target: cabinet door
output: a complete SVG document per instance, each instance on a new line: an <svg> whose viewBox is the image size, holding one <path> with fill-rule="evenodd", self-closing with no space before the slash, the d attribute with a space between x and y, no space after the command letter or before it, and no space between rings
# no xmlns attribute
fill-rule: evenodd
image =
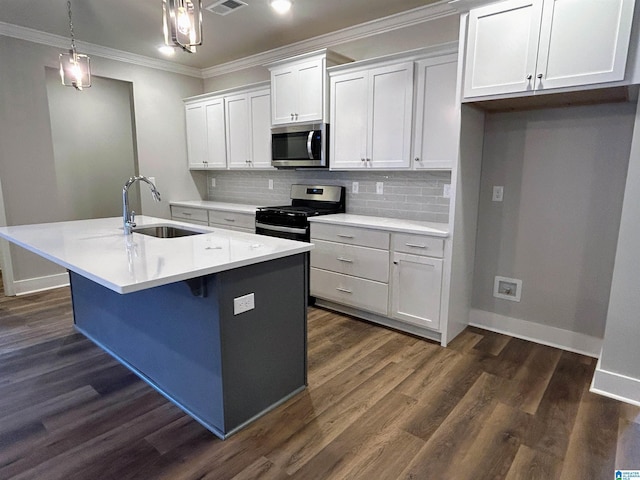
<svg viewBox="0 0 640 480"><path fill-rule="evenodd" d="M335 75L331 77L331 97L330 122L331 126L330 143L330 169L345 169L362 168L366 167L367 131L367 99L368 73L363 71Z"/></svg>
<svg viewBox="0 0 640 480"><path fill-rule="evenodd" d="M271 148L271 127L270 104L270 90L264 90L259 92L251 93L248 98L250 111L249 110L250 124L250 151L251 168L271 168L271 159L272 155Z"/></svg>
<svg viewBox="0 0 640 480"><path fill-rule="evenodd" d="M542 0L510 0L470 10L468 31L464 81L464 96L469 97L516 92L522 92L533 89L542 10Z"/></svg>
<svg viewBox="0 0 640 480"><path fill-rule="evenodd" d="M623 80L625 72L634 5L634 0L545 0L543 8L537 71L537 89L573 86Z"/></svg>
<svg viewBox="0 0 640 480"><path fill-rule="evenodd" d="M289 66L285 68L275 69L271 72L272 98L272 125L292 123L297 107L298 90L297 71Z"/></svg>
<svg viewBox="0 0 640 480"><path fill-rule="evenodd" d="M368 103L369 107L368 124L368 144L367 165L372 168L408 168L410 164L411 130L413 99L413 62L407 62L402 64L377 68L369 71Z"/></svg>
<svg viewBox="0 0 640 480"><path fill-rule="evenodd" d="M206 115L204 104L193 104L185 106L188 164L189 168L206 168L207 154L207 138Z"/></svg>
<svg viewBox="0 0 640 480"><path fill-rule="evenodd" d="M394 252L392 259L391 304L391 316L395 319L423 327L438 329L440 324L440 301L442 277L442 260L433 258Z"/></svg>
<svg viewBox="0 0 640 480"><path fill-rule="evenodd" d="M457 61L452 61L435 65L432 60L425 60L417 63L418 75L414 141L414 169L435 169L452 168L458 156L459 128L459 111L456 99L456 87Z"/></svg>
<svg viewBox="0 0 640 480"><path fill-rule="evenodd" d="M298 97L297 108L295 111L295 121L303 123L314 122L321 122L323 117L323 91L325 83L323 76L323 59L318 59L302 64L298 68L298 77L297 81L298 85L297 92Z"/></svg>
<svg viewBox="0 0 640 480"><path fill-rule="evenodd" d="M249 168L250 161L249 134L248 100L246 94L225 97L226 123L227 155L229 168Z"/></svg>
<svg viewBox="0 0 640 480"><path fill-rule="evenodd" d="M220 168L225 169L227 165L226 150L224 102L223 98L219 98L205 104L206 126L207 150L207 166L210 168Z"/></svg>

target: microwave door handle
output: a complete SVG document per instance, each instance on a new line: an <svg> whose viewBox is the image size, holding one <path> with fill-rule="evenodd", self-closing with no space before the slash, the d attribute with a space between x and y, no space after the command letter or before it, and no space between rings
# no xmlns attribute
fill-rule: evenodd
<svg viewBox="0 0 640 480"><path fill-rule="evenodd" d="M312 146L313 138L315 131L311 130L308 135L307 142L307 151L309 159L312 160L314 159Z"/></svg>

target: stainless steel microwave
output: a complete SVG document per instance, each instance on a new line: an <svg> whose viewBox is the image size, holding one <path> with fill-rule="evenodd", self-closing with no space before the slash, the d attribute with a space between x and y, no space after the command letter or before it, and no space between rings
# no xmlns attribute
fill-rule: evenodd
<svg viewBox="0 0 640 480"><path fill-rule="evenodd" d="M328 167L329 124L306 124L272 128L272 165L277 168L305 168L310 167L317 168Z"/></svg>

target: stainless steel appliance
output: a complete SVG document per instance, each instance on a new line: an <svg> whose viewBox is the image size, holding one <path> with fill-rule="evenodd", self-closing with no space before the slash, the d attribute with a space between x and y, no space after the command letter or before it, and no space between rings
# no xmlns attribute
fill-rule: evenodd
<svg viewBox="0 0 640 480"><path fill-rule="evenodd" d="M321 168L329 166L328 151L329 124L307 124L272 128L272 166L279 168Z"/></svg>
<svg viewBox="0 0 640 480"><path fill-rule="evenodd" d="M308 218L313 216L345 212L345 186L326 186L293 184L291 188L291 205L258 208L256 212L256 233L266 235L302 241L310 241L310 229Z"/></svg>

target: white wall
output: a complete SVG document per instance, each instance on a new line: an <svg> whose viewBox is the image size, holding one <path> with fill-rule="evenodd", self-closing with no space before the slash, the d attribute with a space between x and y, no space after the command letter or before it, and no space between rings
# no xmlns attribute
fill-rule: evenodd
<svg viewBox="0 0 640 480"><path fill-rule="evenodd" d="M58 188L46 90L45 67L57 68L59 49L11 38L0 36L0 172L7 225L49 222L62 220L64 210L61 206L65 193ZM169 200L203 198L206 193L205 176L199 173L191 173L187 170L185 126L182 98L203 93L203 81L199 79L92 56L92 73L99 76L131 82L133 86L134 115L139 173L156 177L163 199L162 204L155 204L149 195L142 195L142 209L145 214L169 217ZM59 267L17 248L11 248L15 279L22 280L60 273ZM113 195L120 198L121 192L116 190Z"/></svg>
<svg viewBox="0 0 640 480"><path fill-rule="evenodd" d="M491 114L486 116L474 282L473 308L487 312L601 338L604 331L635 112L635 105L630 103L602 105ZM492 293L495 274L523 280L522 297L520 303L494 298ZM493 185L505 186L503 203L491 202Z"/></svg>

